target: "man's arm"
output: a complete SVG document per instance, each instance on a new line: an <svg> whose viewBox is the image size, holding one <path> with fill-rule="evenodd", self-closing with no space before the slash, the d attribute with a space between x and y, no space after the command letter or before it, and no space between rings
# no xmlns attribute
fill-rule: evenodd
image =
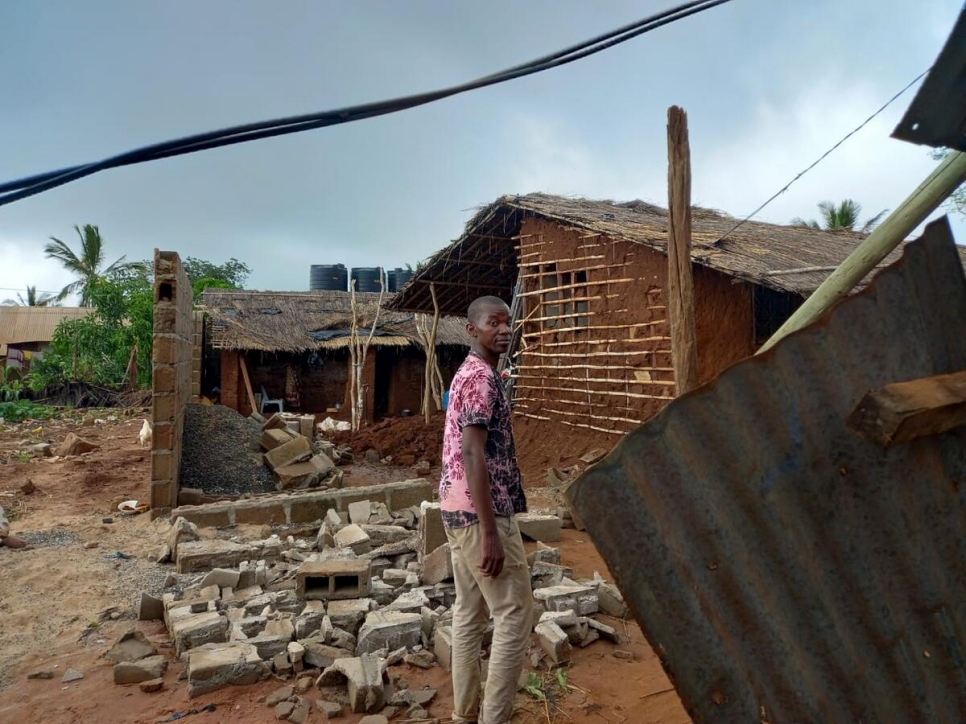
<svg viewBox="0 0 966 724"><path fill-rule="evenodd" d="M481 528L482 538L482 552L480 569L486 577L497 577L503 569L505 554L496 524L496 518L492 504L489 475L485 461L484 452L488 434L487 428L478 425L468 425L463 428L461 450L464 462L469 489Z"/></svg>

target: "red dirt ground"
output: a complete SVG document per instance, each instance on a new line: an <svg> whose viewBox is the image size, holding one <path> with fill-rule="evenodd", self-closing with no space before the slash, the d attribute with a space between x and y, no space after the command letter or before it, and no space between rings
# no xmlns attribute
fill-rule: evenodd
<svg viewBox="0 0 966 724"><path fill-rule="evenodd" d="M255 686L230 688L189 701L186 684L177 680L181 665L175 662L162 623L134 621L138 594L145 581L171 569L147 562L147 556L161 545L168 523L143 516L118 517L115 504L123 499L148 497L150 457L137 443L140 416L92 427L56 422L0 430L0 505L14 514L13 533L41 533L66 538L66 546L41 546L21 551L0 548L3 585L0 601L0 722L43 720L49 724L91 722L156 722L179 712L214 704L216 711L187 716L185 722L269 723L276 720L263 698L282 684L272 679ZM514 724L581 722L648 724L678 724L689 720L658 661L635 623L607 620L628 635L630 642L620 648L634 652L634 661L614 658L614 646L603 641L575 651L567 679L574 689L557 700L560 710L549 709L525 693L520 694ZM111 665L102 658L117 636L132 626L141 629L171 660L162 692L147 695L135 687L114 686ZM99 444L101 448L79 459L22 461L16 454L24 440L61 440L71 430ZM591 577L595 570L609 578L606 567L586 534L568 530L560 546L564 562L580 577ZM403 664L390 670L418 689L427 684L439 688L439 697L429 711L446 722L453 704L448 674L437 666L425 672ZM85 673L81 681L62 685L60 678L68 667ZM55 672L52 680L27 680L27 674L44 668ZM533 503L554 498L549 490L532 490ZM18 489L28 476L38 491L24 496ZM115 608L121 619L98 622L102 613ZM125 562L109 557L118 550L132 557ZM308 722L323 723L323 715L314 710ZM340 721L356 724L362 716L354 714ZM104 516L112 516L113 524L101 524Z"/></svg>

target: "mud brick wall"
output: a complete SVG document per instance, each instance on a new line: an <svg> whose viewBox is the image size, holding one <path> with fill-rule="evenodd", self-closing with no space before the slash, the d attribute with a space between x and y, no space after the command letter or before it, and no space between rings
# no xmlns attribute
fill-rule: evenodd
<svg viewBox="0 0 966 724"><path fill-rule="evenodd" d="M201 394L201 389L204 347L205 316L203 311L195 310L193 313L193 321L194 325L193 334L192 362L191 375L191 401L197 401Z"/></svg>
<svg viewBox="0 0 966 724"><path fill-rule="evenodd" d="M155 290L153 356L153 393L152 416L153 430L151 499L152 517L168 513L177 503L185 410L192 393L196 324L192 309L192 289L177 253L154 250Z"/></svg>

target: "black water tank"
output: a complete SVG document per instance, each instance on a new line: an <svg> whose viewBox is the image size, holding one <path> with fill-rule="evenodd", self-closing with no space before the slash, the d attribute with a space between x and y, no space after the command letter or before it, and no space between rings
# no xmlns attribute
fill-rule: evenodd
<svg viewBox="0 0 966 724"><path fill-rule="evenodd" d="M361 268L353 268L351 271L351 280L355 280L355 289L359 292L373 292L377 293L381 290L380 279L383 270L379 267L363 267Z"/></svg>
<svg viewBox="0 0 966 724"><path fill-rule="evenodd" d="M388 270L385 275L386 277L387 288L386 289L387 292L397 292L397 270Z"/></svg>
<svg viewBox="0 0 966 724"><path fill-rule="evenodd" d="M342 263L335 265L312 265L310 268L310 284L309 289L312 291L319 291L323 290L332 291L346 291L348 288L348 272L346 268Z"/></svg>
<svg viewBox="0 0 966 724"><path fill-rule="evenodd" d="M414 275L413 269L398 269L397 267L395 280L396 286L393 291L401 291Z"/></svg>

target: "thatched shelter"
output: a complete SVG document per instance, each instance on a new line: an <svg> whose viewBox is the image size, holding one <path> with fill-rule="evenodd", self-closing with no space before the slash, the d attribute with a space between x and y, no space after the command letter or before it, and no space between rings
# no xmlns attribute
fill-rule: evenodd
<svg viewBox="0 0 966 724"><path fill-rule="evenodd" d="M206 379L219 390L222 403L246 413L250 408L242 367L248 372L253 394L285 399L286 409L338 415L346 404L352 312L350 294L339 291L297 292L270 292L219 289L204 291L200 304L206 315ZM366 419L407 411L419 411L425 354L417 327L417 315L411 312L380 311L362 380L367 390ZM464 318L448 316L440 318L436 347L447 382L468 348ZM359 333L367 337L375 319L380 295L374 293L356 293ZM386 294L383 301L390 301L394 295Z"/></svg>
<svg viewBox="0 0 966 724"><path fill-rule="evenodd" d="M514 358L513 383L516 413L525 418L620 434L649 419L675 395L665 294L668 210L640 201L622 203L534 194L503 197L480 209L459 238L433 257L387 306L398 311L431 310L430 283L434 286L443 313L462 313L472 299L488 293L516 303L521 343ZM693 262L700 379L706 381L756 350L859 243L863 235L846 231L830 232L804 227L748 222L736 227L739 220L715 210L693 209ZM902 253L899 249L881 262L888 265Z"/></svg>

